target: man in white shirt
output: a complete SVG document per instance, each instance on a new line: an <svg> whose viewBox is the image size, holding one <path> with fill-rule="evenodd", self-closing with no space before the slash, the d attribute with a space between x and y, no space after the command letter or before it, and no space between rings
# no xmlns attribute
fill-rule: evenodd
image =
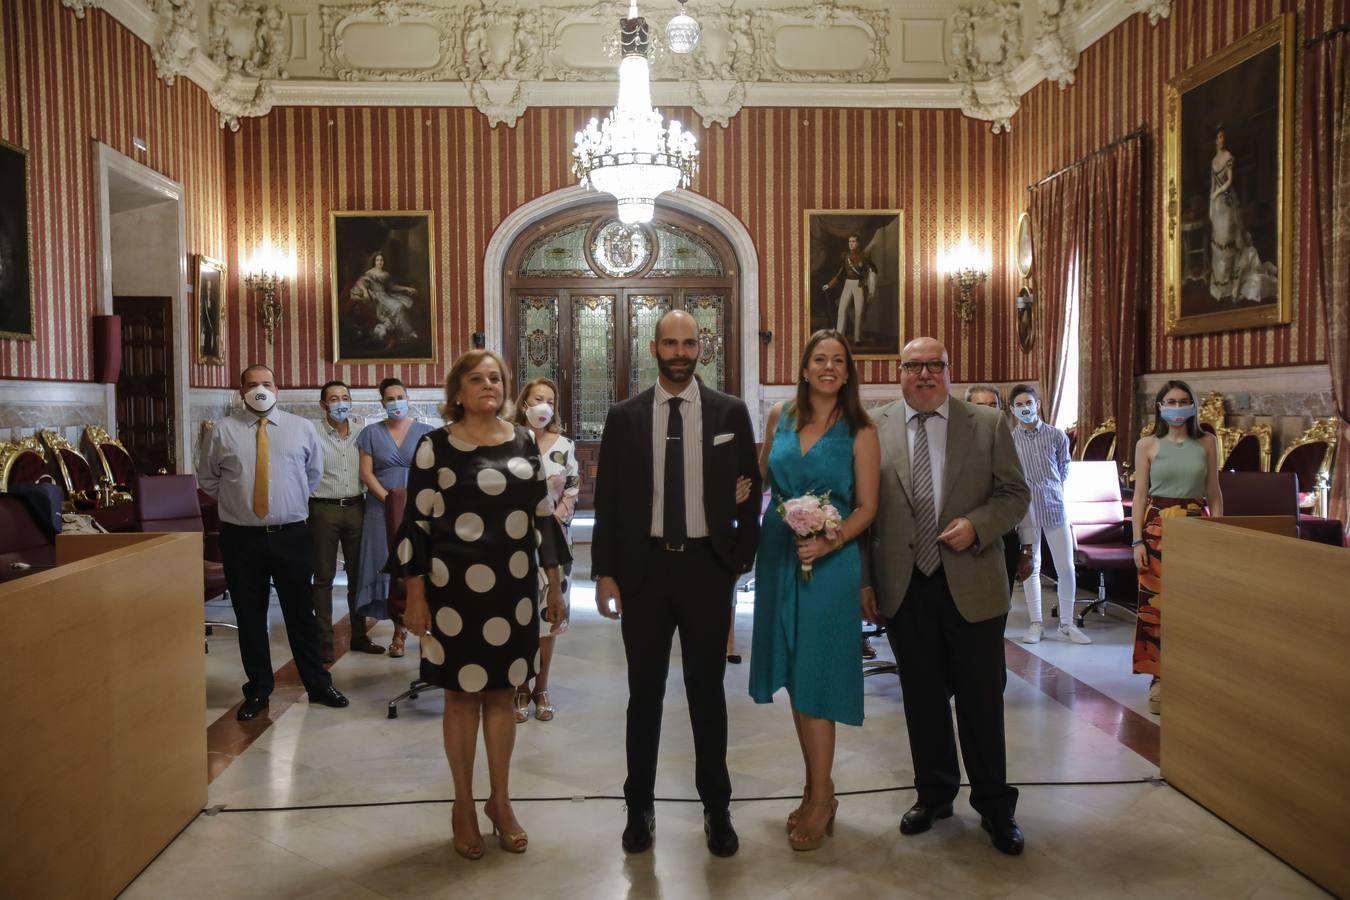
<svg viewBox="0 0 1350 900"><path fill-rule="evenodd" d="M314 553L313 601L318 623L321 657L329 665L335 660L332 620L332 598L338 550L341 546L348 586L346 593L351 626L350 647L352 651L381 654L385 649L373 643L368 636L366 618L355 610L355 588L359 578L359 562L364 510L364 492L359 475L359 451L355 443L362 427L350 421L351 400L349 387L339 379L322 386L319 404L326 417L316 430L323 453L323 474L309 504Z"/></svg>
<svg viewBox="0 0 1350 900"><path fill-rule="evenodd" d="M226 579L236 617L240 650L247 681L243 687L244 699L235 716L242 721L254 720L267 706L274 686L268 631L270 587L276 588L294 661L312 703L335 707L347 707L348 699L338 692L320 658L316 620L311 594L312 550L307 501L322 477L322 452L315 429L308 420L277 409L274 376L269 367L254 364L240 374L240 394L246 409L220 421L211 432L198 480L202 490L217 500L221 525L220 542Z"/></svg>

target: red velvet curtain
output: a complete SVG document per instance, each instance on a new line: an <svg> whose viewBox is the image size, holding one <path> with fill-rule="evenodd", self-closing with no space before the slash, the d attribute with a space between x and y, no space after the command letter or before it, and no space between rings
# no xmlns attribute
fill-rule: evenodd
<svg viewBox="0 0 1350 900"><path fill-rule="evenodd" d="M1080 284L1078 420L1081 428L1094 428L1113 416L1117 426L1115 460L1128 465L1134 448L1135 395L1134 380L1140 369L1138 327L1144 263L1144 196L1141 185L1143 137L1132 139L1084 161L1078 170L1082 183L1082 204L1079 245L1079 280Z"/></svg>
<svg viewBox="0 0 1350 900"><path fill-rule="evenodd" d="M1068 313L1069 281L1075 257L1079 250L1083 194L1083 169L1078 167L1065 172L1031 191L1030 214L1033 248L1035 297L1034 314L1035 332L1037 337L1035 357L1040 383L1044 419L1053 422L1059 405L1061 390L1060 380ZM1080 440L1085 434L1084 423L1079 421Z"/></svg>
<svg viewBox="0 0 1350 900"><path fill-rule="evenodd" d="M1350 37L1343 35L1323 41L1306 51L1302 135L1303 143L1310 148L1312 189L1311 194L1317 218L1316 238L1308 242L1314 271L1318 273L1333 393L1340 420L1339 444L1333 476L1329 516L1346 522L1350 505Z"/></svg>

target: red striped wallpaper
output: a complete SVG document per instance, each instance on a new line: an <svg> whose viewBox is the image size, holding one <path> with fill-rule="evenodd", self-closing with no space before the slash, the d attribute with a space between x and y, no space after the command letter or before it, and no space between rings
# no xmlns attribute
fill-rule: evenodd
<svg viewBox="0 0 1350 900"><path fill-rule="evenodd" d="M1040 84L1023 98L1021 110L1013 119L1008 155L1008 230L1013 229L1017 214L1028 205L1026 187L1045 175L1142 125L1146 126L1146 219L1151 238L1144 263L1150 268L1144 280L1149 315L1141 333L1145 371L1157 372L1294 365L1318 362L1326 358L1325 333L1307 262L1296 249L1313 224L1311 209L1298 199L1307 192L1307 149L1297 148L1294 310L1289 326L1177 337L1165 335L1162 305L1162 216L1159 204L1163 173L1162 120L1165 81L1284 12L1298 11L1301 37L1312 37L1347 19L1348 0L1181 0L1173 3L1171 17L1152 27L1144 15L1135 15L1082 54L1074 85L1062 91L1050 81ZM1299 47L1295 67L1301 80L1303 50Z"/></svg>
<svg viewBox="0 0 1350 900"><path fill-rule="evenodd" d="M0 138L28 150L37 341L0 340L0 378L88 381L92 376L90 317L97 311L97 231L94 174L95 142L102 142L184 185L187 251L224 257L224 146L215 114L202 90L184 77L169 88L156 78L150 48L102 11L92 10L81 20L55 0L3 0L0 11ZM222 367L193 367L192 384L218 387L235 381ZM132 146L132 135L144 138L149 148L143 153Z"/></svg>
<svg viewBox="0 0 1350 900"><path fill-rule="evenodd" d="M570 151L574 131L598 110L530 109L514 128L492 128L477 110L433 108L282 108L264 118L246 120L238 134L225 136L232 298L249 316L231 318L228 344L232 369L249 360L269 361L285 386L316 385L336 376L363 386L395 373L415 384L438 383L449 363L483 326L482 268L485 248L498 224L513 210L533 198L571 184ZM956 111L752 108L739 113L728 128L702 129L690 109L672 113L696 128L702 146L702 169L692 188L727 207L746 224L760 254L762 328L775 332L761 375L769 383L794 382L796 358L804 339L800 326L802 209L903 207L906 211L907 335L933 334L949 342L960 379L1005 379L1022 374L1003 349L1013 345L1010 295L982 300L979 319L963 329L950 310L953 291L935 272L937 253L965 234L1003 259L1007 213L1001 181L1007 141ZM439 248L436 279L442 301L438 363L424 366L334 366L330 360L329 212L333 209L432 209ZM294 253L299 268L274 345L267 345L237 278L238 261L264 242ZM896 381L895 363L866 363L868 381Z"/></svg>

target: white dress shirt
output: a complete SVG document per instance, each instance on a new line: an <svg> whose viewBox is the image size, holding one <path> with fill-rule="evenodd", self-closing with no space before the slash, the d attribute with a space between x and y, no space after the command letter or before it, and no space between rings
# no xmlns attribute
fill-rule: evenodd
<svg viewBox="0 0 1350 900"><path fill-rule="evenodd" d="M247 409L219 421L211 433L202 469L198 474L198 482L203 491L217 499L221 522L244 526L279 525L305 521L308 517L308 500L320 482L323 472L323 453L314 425L307 419L274 408L262 419ZM257 427L267 422L269 450L269 500L267 517L261 520L253 513Z"/></svg>
<svg viewBox="0 0 1350 900"><path fill-rule="evenodd" d="M360 496L365 490L359 479L359 451L356 440L363 427L348 420L348 435L344 438L325 418L318 425L316 429L323 452L323 472L319 485L315 490L313 496L324 499L347 499Z"/></svg>
<svg viewBox="0 0 1350 900"><path fill-rule="evenodd" d="M926 428L933 489L934 509L939 531L942 529L943 476L945 471L945 462L950 399L944 399L943 403L933 412L936 414L927 419ZM918 412L902 399L907 429L909 457L912 468L913 464L916 436L919 425Z"/></svg>
<svg viewBox="0 0 1350 900"><path fill-rule="evenodd" d="M685 484L686 536L690 539L705 538L709 535L704 506L701 400L698 381L691 378L689 385L678 396L668 393L658 381L655 387L652 440L653 444L653 497L651 531L651 537L662 537L664 528L664 508L665 448L669 422L669 401L677 396L681 399L682 437Z"/></svg>

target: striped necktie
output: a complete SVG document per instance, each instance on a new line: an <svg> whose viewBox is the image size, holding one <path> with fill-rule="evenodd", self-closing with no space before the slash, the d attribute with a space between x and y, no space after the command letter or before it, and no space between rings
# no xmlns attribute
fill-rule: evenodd
<svg viewBox="0 0 1350 900"><path fill-rule="evenodd" d="M925 575L930 575L940 566L941 561L937 538L937 524L928 436L926 429L927 420L936 416L937 412L921 413L914 414L917 423L912 462L913 507L916 527L915 565Z"/></svg>

